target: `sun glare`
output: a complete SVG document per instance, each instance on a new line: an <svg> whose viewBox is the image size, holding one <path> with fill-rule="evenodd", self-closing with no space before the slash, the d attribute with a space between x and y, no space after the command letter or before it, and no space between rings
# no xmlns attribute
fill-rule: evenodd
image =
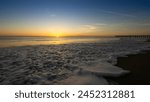
<svg viewBox="0 0 150 102"><path fill-rule="evenodd" d="M59 33L57 34L56 35L57 38L61 36L60 35Z"/></svg>
<svg viewBox="0 0 150 102"><path fill-rule="evenodd" d="M58 37L56 38L63 36L63 33L61 32L55 32L50 35L56 37Z"/></svg>
<svg viewBox="0 0 150 102"><path fill-rule="evenodd" d="M51 26L49 32L51 33L48 35L52 36L57 37L65 36L65 35L68 30L65 26L58 26L54 25L56 26Z"/></svg>

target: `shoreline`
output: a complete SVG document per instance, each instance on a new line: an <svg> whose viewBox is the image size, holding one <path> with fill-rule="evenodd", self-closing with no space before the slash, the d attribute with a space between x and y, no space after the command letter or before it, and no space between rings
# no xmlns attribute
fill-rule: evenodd
<svg viewBox="0 0 150 102"><path fill-rule="evenodd" d="M119 77L111 78L107 78L110 82L113 81L115 81L117 84L122 85L150 85L150 73L149 75L150 69L150 50L145 50L147 51L141 51L140 53L136 54L130 54L126 56L128 57L118 57L117 59L117 63L118 64L114 65L130 71L130 73Z"/></svg>
<svg viewBox="0 0 150 102"><path fill-rule="evenodd" d="M124 61L117 65L121 68L115 67L112 63L106 62L108 61L112 62L115 61L116 63L116 57L120 55L120 56L133 51L139 50L146 49L150 47L149 43L141 41L141 42L123 39L124 40L112 40L112 42L108 40L108 41L104 43L106 45L101 45L100 46L101 42L97 43L90 43L68 44L50 45L42 46L44 45L32 46L13 47L9 48L0 48L0 84L7 85L11 84L12 85L40 85L59 84L63 85L64 83L69 84L78 84L85 85L94 84L98 85L111 84L118 84L116 83L117 81L120 85L123 77L117 77L123 74L126 67L122 67ZM134 79L129 77L126 81L122 81L128 84L129 80L133 81ZM131 70L128 68L126 69L132 72L137 72ZM148 74L146 75L149 75L149 70L145 70ZM70 75L74 75L71 78ZM133 62L131 63L137 63L135 62L137 61ZM80 69L84 69L82 70L80 72ZM128 75L126 75L128 78L129 73ZM120 60L118 57L118 61ZM148 61L150 60L149 58Z"/></svg>

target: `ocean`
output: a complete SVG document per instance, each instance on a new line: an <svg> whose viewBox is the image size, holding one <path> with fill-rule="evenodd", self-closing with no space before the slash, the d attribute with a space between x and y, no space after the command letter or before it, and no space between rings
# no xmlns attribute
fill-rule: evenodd
<svg viewBox="0 0 150 102"><path fill-rule="evenodd" d="M107 42L113 40L117 40L117 38L111 37L0 37L0 47L6 47L21 46L37 45L46 45L57 44L55 45L64 44L79 43L87 43L91 42L89 43L102 42Z"/></svg>
<svg viewBox="0 0 150 102"><path fill-rule="evenodd" d="M0 40L0 84L19 84L23 85L40 84L44 85L49 84L57 85L61 84L62 85L67 84L75 85L89 85L93 84L95 85L115 84L115 82L111 82L104 77L119 77L122 75L130 73L130 71L119 67L115 66L118 57L124 57L129 54L134 54L138 53L142 50L148 50L150 46L150 43L146 42L147 39L131 38L107 37L67 37L61 38L39 37L1 37Z"/></svg>

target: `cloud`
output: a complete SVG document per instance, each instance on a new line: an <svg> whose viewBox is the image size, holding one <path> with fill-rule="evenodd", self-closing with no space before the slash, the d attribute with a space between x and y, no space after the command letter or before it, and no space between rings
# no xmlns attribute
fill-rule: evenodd
<svg viewBox="0 0 150 102"><path fill-rule="evenodd" d="M134 22L130 23L130 25L135 26L150 26L150 23L139 23L141 22L137 23L139 22L135 23L132 23Z"/></svg>
<svg viewBox="0 0 150 102"><path fill-rule="evenodd" d="M110 14L121 16L128 17L136 17L136 16L124 13L117 12L113 11L105 10L99 10L105 13Z"/></svg>
<svg viewBox="0 0 150 102"><path fill-rule="evenodd" d="M104 27L108 25L109 24L101 23L95 23L91 24L87 24L81 25L82 30L87 33L92 32L98 31L102 31Z"/></svg>
<svg viewBox="0 0 150 102"><path fill-rule="evenodd" d="M50 14L50 17L56 17L56 14Z"/></svg>
<svg viewBox="0 0 150 102"><path fill-rule="evenodd" d="M89 29L90 30L95 30L97 28L95 26L91 25L83 25L84 27Z"/></svg>
<svg viewBox="0 0 150 102"><path fill-rule="evenodd" d="M138 25L146 26L150 26L150 23L142 23L144 24L140 24Z"/></svg>
<svg viewBox="0 0 150 102"><path fill-rule="evenodd" d="M94 25L99 26L106 26L108 24L101 23L97 23Z"/></svg>

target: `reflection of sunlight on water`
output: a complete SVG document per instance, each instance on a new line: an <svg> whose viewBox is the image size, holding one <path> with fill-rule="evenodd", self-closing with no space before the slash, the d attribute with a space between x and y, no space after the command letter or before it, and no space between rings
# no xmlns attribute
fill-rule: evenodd
<svg viewBox="0 0 150 102"><path fill-rule="evenodd" d="M89 39L91 38L87 39L68 39L58 38L54 41L50 41L49 44L63 44L76 43L83 43L94 42L98 40L99 39Z"/></svg>
<svg viewBox="0 0 150 102"><path fill-rule="evenodd" d="M29 38L23 39L23 40L18 38L14 40L11 40L10 38L7 40L8 39L4 40L0 40L0 47L7 47L16 46L20 46L35 45L49 45L53 44L57 45L62 44L79 43L85 43L92 42L96 42L100 41L98 42L104 41L109 39L107 38L88 38L90 37L86 38L63 38L59 37L53 38L42 38L38 39L40 38L34 39L36 38L32 39L31 37Z"/></svg>

